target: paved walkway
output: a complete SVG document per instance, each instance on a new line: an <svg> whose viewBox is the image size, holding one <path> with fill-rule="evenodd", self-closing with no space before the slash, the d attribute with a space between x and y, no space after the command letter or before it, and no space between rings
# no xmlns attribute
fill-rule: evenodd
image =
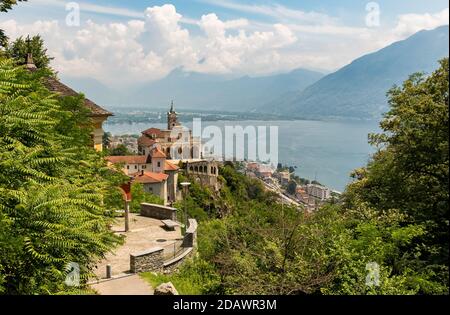
<svg viewBox="0 0 450 315"><path fill-rule="evenodd" d="M115 279L109 280L96 284L92 284L91 288L95 290L98 294L103 295L153 295L153 288L145 281L137 275L133 275Z"/></svg>
<svg viewBox="0 0 450 315"><path fill-rule="evenodd" d="M97 264L97 268L93 271L100 280L106 278L106 265L110 264L112 268L112 275L115 276L129 272L130 268L130 254L144 251L153 247L163 247L168 255L173 249L174 242L182 242L177 240L182 239L181 231L178 226L174 231L167 231L161 221L156 219L141 216L137 214L130 214L130 232L124 233L124 218L117 219L116 223L112 228L115 233L126 236L125 243L116 249L112 253L108 253L105 258Z"/></svg>
<svg viewBox="0 0 450 315"><path fill-rule="evenodd" d="M118 218L112 229L115 233L125 236L124 244L117 248L112 253L108 253L104 259L98 262L97 267L94 271L97 278L90 281L92 288L102 295L149 295L153 294L153 290L149 284L137 275L129 275L130 265L130 254L140 252L155 247L163 247L167 255L171 255L171 251L173 252L175 245L180 243L182 239L181 231L180 227L176 227L175 231L167 231L161 221L156 219L144 217L137 214L130 214L130 232L124 233L124 218ZM106 280L106 265L111 265L113 279Z"/></svg>

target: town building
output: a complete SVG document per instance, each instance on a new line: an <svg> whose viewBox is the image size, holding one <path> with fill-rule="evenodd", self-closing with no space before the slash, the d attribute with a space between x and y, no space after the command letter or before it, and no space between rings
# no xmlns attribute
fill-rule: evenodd
<svg viewBox="0 0 450 315"><path fill-rule="evenodd" d="M141 136L138 140L138 151L140 155L148 155L149 151L157 145L166 155L167 159L176 160L200 159L202 154L201 153L202 148L200 139L192 136L192 131L182 126L178 119L178 114L175 112L173 102L167 115L167 129L150 128L142 132Z"/></svg>
<svg viewBox="0 0 450 315"><path fill-rule="evenodd" d="M103 124L108 118L114 114L101 107L89 99L85 97L84 102L85 107L90 111L90 117L92 121L94 129L91 134L93 147L98 151L103 151L103 134L104 136ZM81 95L75 91L71 88L61 82L55 77L47 77L44 82L44 84L50 91L60 95L60 96L65 97L69 96L76 97ZM28 53L25 68L32 72L38 70L33 61L33 57L31 53Z"/></svg>
<svg viewBox="0 0 450 315"><path fill-rule="evenodd" d="M305 204L308 204L309 200L309 196L305 188L300 186L296 188L296 198L301 202Z"/></svg>
<svg viewBox="0 0 450 315"><path fill-rule="evenodd" d="M220 190L218 178L219 174L219 166L218 162L214 161L200 160L202 161L188 161L185 166L186 174L194 178L202 185L211 187L216 190Z"/></svg>
<svg viewBox="0 0 450 315"><path fill-rule="evenodd" d="M282 171L284 172L279 172L275 174L275 176L279 181L282 186L287 186L290 180L290 173L286 171Z"/></svg>
<svg viewBox="0 0 450 315"><path fill-rule="evenodd" d="M143 184L144 190L145 192L153 194L159 197L164 200L166 205L170 204L168 194L168 184L167 186L169 175L162 173L157 173L141 171L141 172L134 174L133 178L133 182Z"/></svg>
<svg viewBox="0 0 450 315"><path fill-rule="evenodd" d="M151 150L147 156L142 155L132 156L110 156L105 159L111 164L120 165L123 172L133 178L135 182L142 183L146 192L152 193L162 198L166 204L171 204L177 200L177 195L178 173L179 167L166 160L166 155L158 148L156 147Z"/></svg>
<svg viewBox="0 0 450 315"><path fill-rule="evenodd" d="M112 136L109 138L109 142L108 149L114 149L121 145L123 145L126 149L134 154L137 154L138 152L137 137L128 135L124 135L120 136Z"/></svg>
<svg viewBox="0 0 450 315"><path fill-rule="evenodd" d="M328 188L320 185L314 184L308 184L306 188L307 193L311 196L319 199L323 201L324 200L329 199L331 194L331 190Z"/></svg>

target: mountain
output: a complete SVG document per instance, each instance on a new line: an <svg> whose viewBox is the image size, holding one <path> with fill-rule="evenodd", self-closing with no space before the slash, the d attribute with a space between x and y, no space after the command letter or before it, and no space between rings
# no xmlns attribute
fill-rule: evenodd
<svg viewBox="0 0 450 315"><path fill-rule="evenodd" d="M400 85L411 74L417 72L424 72L429 74L438 67L438 60L449 55L449 26L447 25L428 31L421 31L402 41L396 42L374 53L369 54L355 60L348 65L335 72L324 77L315 83L303 90L288 93L281 99L277 101L270 101L259 108L263 112L289 113L298 117L307 118L351 118L366 119L379 118L388 108L386 93L394 84Z"/></svg>
<svg viewBox="0 0 450 315"><path fill-rule="evenodd" d="M262 77L251 77L247 76L233 79L220 75L203 74L192 72L186 72L181 69L176 69L165 78L155 82L148 83L133 92L133 96L128 100L137 105L160 108L166 106L173 99L176 103L176 107L184 109L201 109L235 111L247 111L271 100L275 100L288 92L300 90L310 85L324 76L320 73L303 69L294 70L288 73Z"/></svg>

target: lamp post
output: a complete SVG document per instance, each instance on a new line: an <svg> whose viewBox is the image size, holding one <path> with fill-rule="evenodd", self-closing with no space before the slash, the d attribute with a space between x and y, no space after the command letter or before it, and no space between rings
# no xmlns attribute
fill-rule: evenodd
<svg viewBox="0 0 450 315"><path fill-rule="evenodd" d="M188 189L191 184L190 182L183 182L180 184L183 188L184 196L184 209L185 229L187 229L188 220L187 215L187 205L186 201Z"/></svg>
<svg viewBox="0 0 450 315"><path fill-rule="evenodd" d="M125 232L128 232L129 230L129 221L130 203L132 198L131 195L131 189L133 178L134 177L130 177L128 182L122 185L121 187L125 194L124 193L125 211Z"/></svg>

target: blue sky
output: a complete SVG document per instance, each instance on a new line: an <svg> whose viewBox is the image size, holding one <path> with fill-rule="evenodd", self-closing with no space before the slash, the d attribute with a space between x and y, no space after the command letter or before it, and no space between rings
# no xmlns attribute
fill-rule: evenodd
<svg viewBox="0 0 450 315"><path fill-rule="evenodd" d="M422 29L430 29L448 23L448 0L402 0L390 1L386 0L374 1L379 10L379 24L368 26L366 6L370 1L344 0L283 0L189 0L158 1L142 0L121 1L117 0L77 1L81 9L79 26L66 25L67 12L65 6L70 1L58 0L31 0L17 6L10 12L0 14L0 25L12 39L25 34L40 34L45 40L51 54L55 56L54 67L73 76L89 76L109 85L119 84L125 77L130 84L138 80L158 80L177 68L183 68L187 71L255 76L288 71L298 68L332 71L363 55L405 38ZM110 64L116 65L112 70Z"/></svg>

